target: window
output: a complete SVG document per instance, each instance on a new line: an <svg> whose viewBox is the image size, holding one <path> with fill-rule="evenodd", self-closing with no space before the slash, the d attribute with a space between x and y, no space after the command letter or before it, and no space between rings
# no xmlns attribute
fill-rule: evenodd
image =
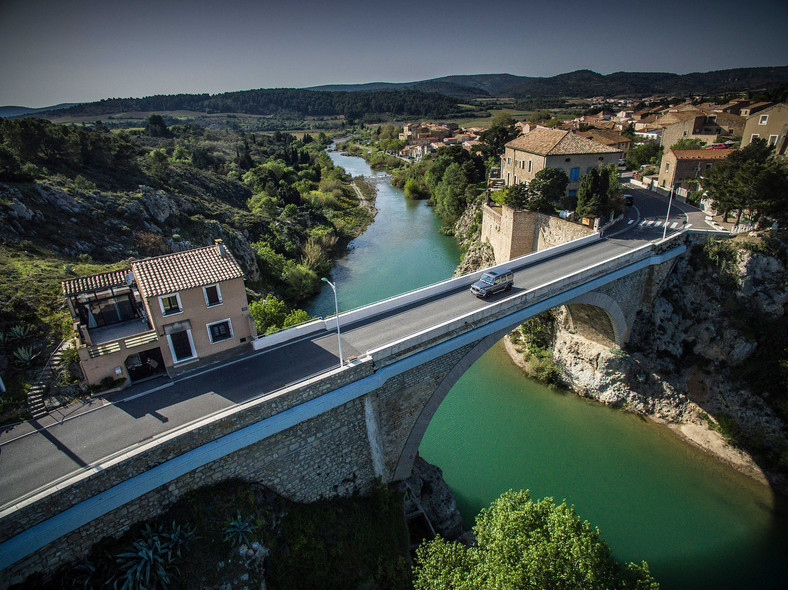
<svg viewBox="0 0 788 590"><path fill-rule="evenodd" d="M769 136L768 145L773 146L777 144L778 139L778 135L771 135Z"/></svg>
<svg viewBox="0 0 788 590"><path fill-rule="evenodd" d="M528 172L532 172L533 168L533 162L534 161L530 160L528 162Z"/></svg>
<svg viewBox="0 0 788 590"><path fill-rule="evenodd" d="M571 169L570 174L570 182L574 182L579 180L579 174L580 168L576 167Z"/></svg>
<svg viewBox="0 0 788 590"><path fill-rule="evenodd" d="M688 133L685 129L683 132L683 136L685 137L689 134Z"/></svg>
<svg viewBox="0 0 788 590"><path fill-rule="evenodd" d="M210 285L203 288L206 304L207 307L223 304L222 300L220 288L218 284Z"/></svg>
<svg viewBox="0 0 788 590"><path fill-rule="evenodd" d="M751 138L751 142L758 138L759 138L759 134L752 134Z"/></svg>
<svg viewBox="0 0 788 590"><path fill-rule="evenodd" d="M665 170L667 173L670 169L670 162L666 162L665 165Z"/></svg>
<svg viewBox="0 0 788 590"><path fill-rule="evenodd" d="M231 321L229 318L224 320L207 325L210 341L214 343L229 339L233 336Z"/></svg>
<svg viewBox="0 0 788 590"><path fill-rule="evenodd" d="M711 169L713 164L714 163L706 163L705 166L706 170Z"/></svg>
<svg viewBox="0 0 788 590"><path fill-rule="evenodd" d="M163 316L174 315L183 311L178 293L165 295L161 296L160 295L159 300Z"/></svg>
<svg viewBox="0 0 788 590"><path fill-rule="evenodd" d="M761 115L759 119L759 125L765 125L767 124L769 115L767 114L763 115Z"/></svg>
<svg viewBox="0 0 788 590"><path fill-rule="evenodd" d="M191 359L195 357L192 342L191 335L189 330L184 330L167 335L169 340L175 363Z"/></svg>

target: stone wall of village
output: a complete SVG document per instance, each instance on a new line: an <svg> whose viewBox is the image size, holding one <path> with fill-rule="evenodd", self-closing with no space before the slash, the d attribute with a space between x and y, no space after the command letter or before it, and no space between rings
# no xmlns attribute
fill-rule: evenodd
<svg viewBox="0 0 788 590"><path fill-rule="evenodd" d="M589 227L553 216L531 211L515 210L509 207L495 204L483 204L482 209L483 214L481 232L481 241L489 243L492 247L497 264L528 254L592 234L593 230Z"/></svg>

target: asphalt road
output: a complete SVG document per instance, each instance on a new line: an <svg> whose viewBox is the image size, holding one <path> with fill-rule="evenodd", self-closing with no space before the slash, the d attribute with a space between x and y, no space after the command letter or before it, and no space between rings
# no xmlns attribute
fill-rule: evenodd
<svg viewBox="0 0 788 590"><path fill-rule="evenodd" d="M338 365L336 332L319 334L269 351L260 351L212 368L171 381L163 379L134 386L118 395L61 408L43 419L7 427L0 435L0 508L158 436L248 400L269 394L286 385ZM462 289L342 328L342 348L345 357L359 356L370 350L483 307L493 305L503 294L487 300L478 299ZM528 290L662 237L663 228L645 227L637 220L645 215L659 216L659 200L630 190L635 196L635 206L627 208L626 219L608 232L608 237L579 250L516 270L513 290ZM681 222L683 213L677 212L674 218ZM661 215L666 214L664 201Z"/></svg>

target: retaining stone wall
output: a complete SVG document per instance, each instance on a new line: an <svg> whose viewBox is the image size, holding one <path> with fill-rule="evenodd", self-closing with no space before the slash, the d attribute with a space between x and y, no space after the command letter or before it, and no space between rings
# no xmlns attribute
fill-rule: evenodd
<svg viewBox="0 0 788 590"><path fill-rule="evenodd" d="M297 501L312 501L321 497L346 496L356 492L365 493L370 490L374 479L365 427L363 401L358 399L194 470L71 532L4 570L2 586L20 582L35 571L51 571L62 564L85 556L95 542L107 535L119 537L135 523L155 517L187 492L203 486L234 478L241 478L262 483L280 494Z"/></svg>
<svg viewBox="0 0 788 590"><path fill-rule="evenodd" d="M287 388L279 393L239 407L236 411L216 420L196 427L174 438L153 447L71 485L55 492L0 519L0 543L68 508L92 497L157 465L223 436L276 414L371 374L373 369L366 362L340 373Z"/></svg>
<svg viewBox="0 0 788 590"><path fill-rule="evenodd" d="M519 211L506 206L492 206L485 204L482 208L483 213L481 241L490 243L494 251L496 263L502 263L527 254L561 244L593 234L593 230L585 226L550 215L529 211Z"/></svg>

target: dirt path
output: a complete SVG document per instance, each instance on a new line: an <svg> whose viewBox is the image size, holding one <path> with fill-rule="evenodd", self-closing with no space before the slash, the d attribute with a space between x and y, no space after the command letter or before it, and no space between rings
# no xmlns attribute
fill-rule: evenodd
<svg viewBox="0 0 788 590"><path fill-rule="evenodd" d="M353 188L356 193L359 200L361 206L365 207L373 216L377 214L377 210L372 200L366 199L359 187L354 182L349 185Z"/></svg>

